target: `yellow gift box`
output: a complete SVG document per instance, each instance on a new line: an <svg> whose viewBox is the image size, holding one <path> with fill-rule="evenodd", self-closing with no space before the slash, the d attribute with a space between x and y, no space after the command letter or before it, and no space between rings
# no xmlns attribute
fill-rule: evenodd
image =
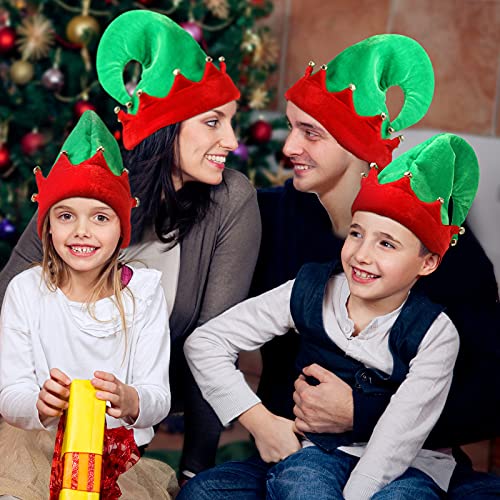
<svg viewBox="0 0 500 500"><path fill-rule="evenodd" d="M61 500L98 500L100 489L105 422L106 402L95 398L96 391L89 380L72 380L70 388L69 404L62 447L63 466L63 486L59 498Z"/></svg>

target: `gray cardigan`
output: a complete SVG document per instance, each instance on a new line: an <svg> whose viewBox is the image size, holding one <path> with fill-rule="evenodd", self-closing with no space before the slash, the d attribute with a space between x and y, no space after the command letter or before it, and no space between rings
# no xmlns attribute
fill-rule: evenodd
<svg viewBox="0 0 500 500"><path fill-rule="evenodd" d="M255 189L243 174L234 170L225 169L223 183L213 188L213 203L204 219L198 222L180 243L181 251L178 285L173 309L170 319L172 346L171 382L175 385L179 378L186 379L178 388L173 387L173 399L183 398L186 414L192 408L193 425L186 424L186 439L199 457L191 459L185 445L182 467L197 472L209 466L213 462L220 429L216 418L201 397L197 387L193 387L190 374L186 370L184 359L173 359L177 357L183 358L182 345L186 337L198 326L247 297L258 254L261 236L261 223ZM41 243L36 233L36 215L25 230L14 249L8 262L0 274L0 301L2 301L8 284L13 277L30 266L34 262L39 262L42 256ZM188 433L192 430L198 435L189 437ZM212 428L212 439L208 437ZM194 401L188 402L192 395ZM202 441L208 443L205 448Z"/></svg>

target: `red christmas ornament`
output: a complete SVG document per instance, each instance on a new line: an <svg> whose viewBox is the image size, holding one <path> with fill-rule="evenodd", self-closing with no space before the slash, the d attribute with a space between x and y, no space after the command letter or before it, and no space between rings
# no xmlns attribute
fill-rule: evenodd
<svg viewBox="0 0 500 500"><path fill-rule="evenodd" d="M42 134L35 130L25 135L21 140L21 149L24 155L31 156L33 155L40 149L44 146L44 138Z"/></svg>
<svg viewBox="0 0 500 500"><path fill-rule="evenodd" d="M264 143L270 140L272 133L272 129L271 125L267 122L263 120L259 120L252 124L249 131L251 138L254 142L260 143Z"/></svg>
<svg viewBox="0 0 500 500"><path fill-rule="evenodd" d="M15 47L16 33L15 29L9 26L5 26L0 29L0 54L5 55L11 52Z"/></svg>
<svg viewBox="0 0 500 500"><path fill-rule="evenodd" d="M138 0L139 2L140 3L145 6L148 6L154 3L155 0Z"/></svg>
<svg viewBox="0 0 500 500"><path fill-rule="evenodd" d="M201 28L197 23L190 21L186 22L180 23L180 26L185 30L192 35L195 40L199 43L201 42L203 37L203 33Z"/></svg>
<svg viewBox="0 0 500 500"><path fill-rule="evenodd" d="M3 171L7 170L11 163L10 156L10 152L6 144L2 144L0 147L0 172L5 172Z"/></svg>
<svg viewBox="0 0 500 500"><path fill-rule="evenodd" d="M114 138L118 141L122 140L121 139L121 131L119 130L115 130L113 133Z"/></svg>
<svg viewBox="0 0 500 500"><path fill-rule="evenodd" d="M266 0L250 0L250 3L255 6L260 7L264 6L266 2Z"/></svg>
<svg viewBox="0 0 500 500"><path fill-rule="evenodd" d="M93 104L88 101L84 100L80 100L82 101L77 101L74 106L74 113L77 118L80 118L82 114L86 111L90 110L96 112L96 108Z"/></svg>

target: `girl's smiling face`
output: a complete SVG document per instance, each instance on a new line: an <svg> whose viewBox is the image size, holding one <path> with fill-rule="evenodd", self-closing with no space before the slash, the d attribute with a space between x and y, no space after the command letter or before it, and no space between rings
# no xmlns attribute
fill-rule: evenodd
<svg viewBox="0 0 500 500"><path fill-rule="evenodd" d="M120 219L116 213L109 205L96 199L75 197L62 200L52 206L49 213L50 231L53 245L57 253L69 268L70 275L81 273L90 273L97 277L114 253L120 241L121 231Z"/></svg>

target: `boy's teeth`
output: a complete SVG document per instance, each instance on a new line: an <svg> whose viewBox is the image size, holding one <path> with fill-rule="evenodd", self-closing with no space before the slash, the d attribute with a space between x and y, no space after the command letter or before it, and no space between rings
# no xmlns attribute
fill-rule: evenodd
<svg viewBox="0 0 500 500"><path fill-rule="evenodd" d="M296 165L298 164L294 165L294 168L298 170L307 170L311 168L313 168L307 165Z"/></svg>
<svg viewBox="0 0 500 500"><path fill-rule="evenodd" d="M220 163L225 163L226 159L226 157L221 155L207 155L207 157L210 161L214 161Z"/></svg>
<svg viewBox="0 0 500 500"><path fill-rule="evenodd" d="M96 250L96 248L94 247L78 247L72 246L71 248L74 252L79 253L90 253Z"/></svg>
<svg viewBox="0 0 500 500"><path fill-rule="evenodd" d="M378 276L354 269L355 275L364 279L368 279L375 278Z"/></svg>

